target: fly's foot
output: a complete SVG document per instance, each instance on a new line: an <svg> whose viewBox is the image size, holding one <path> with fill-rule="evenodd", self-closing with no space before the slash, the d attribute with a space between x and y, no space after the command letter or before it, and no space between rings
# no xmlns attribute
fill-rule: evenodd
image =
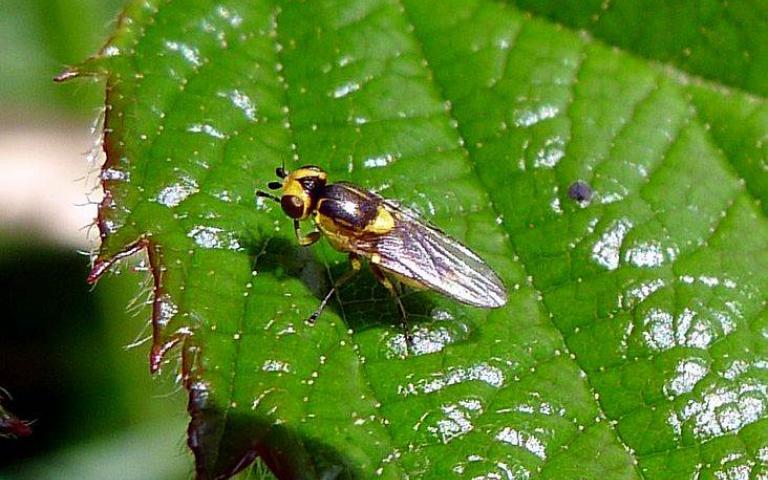
<svg viewBox="0 0 768 480"><path fill-rule="evenodd" d="M314 325L316 322L321 313L321 311L314 311L306 320L306 322L311 325Z"/></svg>

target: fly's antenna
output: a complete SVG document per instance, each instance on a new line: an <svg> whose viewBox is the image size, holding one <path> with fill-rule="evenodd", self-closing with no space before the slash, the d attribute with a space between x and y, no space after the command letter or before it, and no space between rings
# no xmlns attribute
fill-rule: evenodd
<svg viewBox="0 0 768 480"><path fill-rule="evenodd" d="M256 196L270 199L279 203L282 202L280 198L272 194L262 190L256 190ZM276 175L281 178L285 178L287 174L285 170L285 159L283 158L281 166L276 168L275 171ZM267 184L269 189L274 190L278 190L283 187L283 183L276 181L272 181Z"/></svg>
<svg viewBox="0 0 768 480"><path fill-rule="evenodd" d="M279 203L282 202L280 198L270 193L261 190L257 190L256 192L256 196L270 199Z"/></svg>
<svg viewBox="0 0 768 480"><path fill-rule="evenodd" d="M277 176L281 178L286 178L287 174L285 167L285 158L282 158L282 163L280 167L276 168L275 172Z"/></svg>

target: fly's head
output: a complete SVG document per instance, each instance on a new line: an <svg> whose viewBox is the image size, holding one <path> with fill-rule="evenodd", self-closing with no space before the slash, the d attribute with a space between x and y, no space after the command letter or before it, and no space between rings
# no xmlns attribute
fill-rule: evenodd
<svg viewBox="0 0 768 480"><path fill-rule="evenodd" d="M278 167L275 174L283 180L281 182L275 181L268 184L269 188L275 190L282 189L282 194L280 198L280 203L283 210L289 217L299 220L303 220L309 217L316 207L320 196L327 181L327 172L316 166L308 165L287 173L283 167Z"/></svg>

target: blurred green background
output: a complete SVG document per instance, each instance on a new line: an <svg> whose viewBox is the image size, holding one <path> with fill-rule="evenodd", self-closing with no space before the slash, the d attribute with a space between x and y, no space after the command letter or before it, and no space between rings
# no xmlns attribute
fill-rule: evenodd
<svg viewBox="0 0 768 480"><path fill-rule="evenodd" d="M192 459L185 446L185 396L175 380L175 364L168 364L160 375L149 376L146 343L127 349L129 344L148 335L145 273L124 265L124 275L105 277L94 290L85 283L89 257L77 252L91 249L97 233L81 229L95 216L95 206L87 205L86 190L94 182L96 162L89 167L86 154L97 137L89 131L100 110L104 87L98 82L82 80L55 85L51 77L96 51L110 33L122 0L5 0L0 3L0 129L0 300L5 314L0 329L0 383L14 398L6 406L20 418L34 421L34 435L21 439L0 439L0 479L183 479L192 477ZM126 308L133 300L137 307Z"/></svg>

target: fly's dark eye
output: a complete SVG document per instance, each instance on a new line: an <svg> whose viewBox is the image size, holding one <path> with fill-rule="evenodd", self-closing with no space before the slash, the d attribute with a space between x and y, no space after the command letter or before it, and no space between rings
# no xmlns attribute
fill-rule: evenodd
<svg viewBox="0 0 768 480"><path fill-rule="evenodd" d="M281 178L285 178L287 175L284 168L282 167L277 167L275 171L276 175Z"/></svg>
<svg viewBox="0 0 768 480"><path fill-rule="evenodd" d="M268 184L268 188L275 190L282 188L282 183L278 182L269 182Z"/></svg>
<svg viewBox="0 0 768 480"><path fill-rule="evenodd" d="M298 219L302 217L304 212L304 203L299 197L291 195L284 195L281 199L281 206L285 213L291 218Z"/></svg>

